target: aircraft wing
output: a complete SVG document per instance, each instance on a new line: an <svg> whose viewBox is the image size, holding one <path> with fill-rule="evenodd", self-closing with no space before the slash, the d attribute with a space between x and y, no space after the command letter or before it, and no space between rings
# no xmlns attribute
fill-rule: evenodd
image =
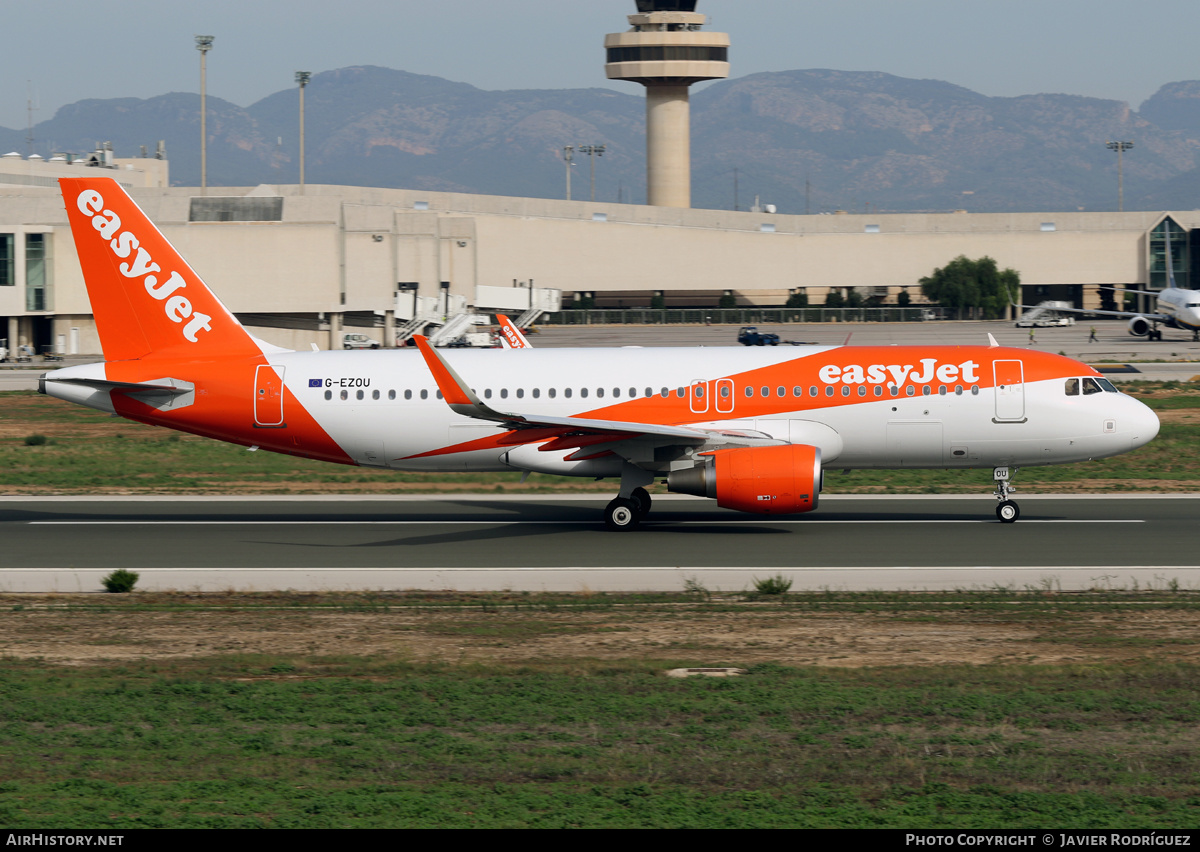
<svg viewBox="0 0 1200 852"><path fill-rule="evenodd" d="M1161 313L1153 312L1110 311L1094 309L1084 309L1056 307L1050 310L1056 313L1070 313L1129 318L1139 317L1158 322L1165 322L1173 318ZM1012 306L1024 310L1031 310L1038 306L1019 305L1014 303ZM1132 293L1141 291L1128 291Z"/></svg>
<svg viewBox="0 0 1200 852"><path fill-rule="evenodd" d="M495 422L513 431L537 430L526 437L528 441L553 439L545 449L563 449L588 446L594 449L593 455L610 451L611 445L634 439L646 439L658 446L704 446L715 438L734 437L733 433L719 433L685 427L622 421L597 420L585 418L532 415L497 411L482 401L422 335L414 335L413 339L424 357L443 396L452 410L464 416ZM758 436L737 435L755 441Z"/></svg>

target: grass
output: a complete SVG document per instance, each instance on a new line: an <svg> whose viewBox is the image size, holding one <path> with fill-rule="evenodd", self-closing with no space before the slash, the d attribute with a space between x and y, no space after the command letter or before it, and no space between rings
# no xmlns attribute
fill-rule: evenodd
<svg viewBox="0 0 1200 852"><path fill-rule="evenodd" d="M17 635L103 644L112 631L87 632L82 625L127 625L142 616L159 630L172 619L200 614L199 626L228 614L267 636L292 612L364 614L380 625L397 618L441 643L445 660L416 661L402 644L385 654L285 654L248 650L67 665L7 656L0 671L0 822L11 828L266 827L592 827L1193 828L1200 814L1193 759L1200 742L1200 666L1162 656L1187 646L1146 634L1147 623L1195 612L1200 594L1163 589L1138 592L963 591L950 593L790 593L766 607L750 591L698 600L696 595L270 594L173 594L6 596L0 619L17 620ZM504 661L503 654L524 645L634 627L646 619L679 623L679 637L701 632L712 619L738 614L748 634L822 613L845 613L874 634L900 619L936 621L938 629L1005 626L1038 642L1126 654L1106 662L1035 665L784 666L705 646L706 658L677 645L650 646L641 655L607 659L583 656ZM749 670L740 678L671 680L666 668L731 664ZM462 643L491 650L491 657L453 663Z"/></svg>
<svg viewBox="0 0 1200 852"><path fill-rule="evenodd" d="M132 493L410 493L468 491L530 493L566 491L610 493L612 483L535 474L522 484L520 473L403 473L329 464L263 452L248 453L244 448L137 424L29 392L0 392L0 494ZM1164 422L1158 438L1146 447L1121 456L1088 463L1021 469L1017 482L1023 492L1200 491L1200 423L1175 419ZM933 470L829 471L826 480L826 493L977 493L991 489L990 471ZM1175 413L1200 408L1200 390L1189 384L1140 382L1122 386L1160 412Z"/></svg>

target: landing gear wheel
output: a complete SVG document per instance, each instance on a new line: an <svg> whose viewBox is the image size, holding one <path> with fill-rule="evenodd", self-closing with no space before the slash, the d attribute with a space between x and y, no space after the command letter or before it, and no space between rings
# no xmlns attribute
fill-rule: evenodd
<svg viewBox="0 0 1200 852"><path fill-rule="evenodd" d="M616 498L608 504L605 510L605 523L608 530L621 531L635 528L638 524L640 517L637 511L637 507L634 501L621 498Z"/></svg>
<svg viewBox="0 0 1200 852"><path fill-rule="evenodd" d="M1019 505L1015 502L1010 500L1006 500L998 504L996 511L997 516L1002 523L1013 523L1019 518L1020 514Z"/></svg>
<svg viewBox="0 0 1200 852"><path fill-rule="evenodd" d="M652 500L650 495L643 487L638 487L633 490L630 495L630 500L634 503L637 516L639 521L647 516L651 508Z"/></svg>

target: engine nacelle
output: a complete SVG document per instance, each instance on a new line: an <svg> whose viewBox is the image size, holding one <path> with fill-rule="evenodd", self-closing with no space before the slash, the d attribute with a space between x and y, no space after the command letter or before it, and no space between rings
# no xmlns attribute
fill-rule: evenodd
<svg viewBox="0 0 1200 852"><path fill-rule="evenodd" d="M821 451L812 445L789 444L782 445L719 450L705 454L704 461L689 469L671 472L668 477L668 491L715 498L721 507L747 512L778 514L807 512L817 507L821 483Z"/></svg>
<svg viewBox="0 0 1200 852"><path fill-rule="evenodd" d="M1129 321L1127 326L1129 334L1136 336L1145 336L1149 334L1153 327L1151 322L1144 317L1140 316L1136 316Z"/></svg>

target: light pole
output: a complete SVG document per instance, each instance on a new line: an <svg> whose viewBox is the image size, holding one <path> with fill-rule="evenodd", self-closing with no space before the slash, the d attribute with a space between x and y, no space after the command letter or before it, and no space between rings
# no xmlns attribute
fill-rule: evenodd
<svg viewBox="0 0 1200 852"><path fill-rule="evenodd" d="M571 194L571 170L573 166L574 146L565 146L563 150L563 158L565 162L566 172L566 200L570 201L572 197Z"/></svg>
<svg viewBox="0 0 1200 852"><path fill-rule="evenodd" d="M299 87L299 180L300 194L304 195L305 179L305 120L304 116L305 96L305 89L311 77L311 72L303 71L296 71L295 80Z"/></svg>
<svg viewBox="0 0 1200 852"><path fill-rule="evenodd" d="M1106 143L1106 147L1111 150L1116 151L1118 158L1118 208L1119 212L1123 212L1123 162L1122 158L1123 152L1134 147L1134 143L1130 141L1110 141Z"/></svg>
<svg viewBox="0 0 1200 852"><path fill-rule="evenodd" d="M593 144L588 146L579 146L578 151L589 156L590 170L591 194L590 200L594 203L595 197L595 158L603 155L606 149L605 145L594 146Z"/></svg>
<svg viewBox="0 0 1200 852"><path fill-rule="evenodd" d="M206 195L207 181L206 138L206 59L207 53L212 47L214 37L210 35L195 35L195 47L201 53L200 76L200 98L201 102L200 115L201 145L201 183L202 195Z"/></svg>

